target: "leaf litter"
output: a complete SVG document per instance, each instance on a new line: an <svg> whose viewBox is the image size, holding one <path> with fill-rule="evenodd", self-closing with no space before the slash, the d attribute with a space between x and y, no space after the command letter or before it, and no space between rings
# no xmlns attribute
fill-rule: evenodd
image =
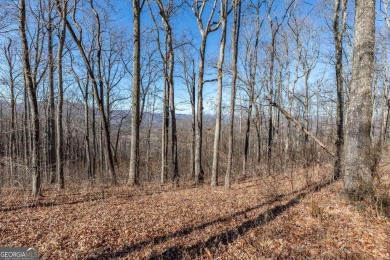
<svg viewBox="0 0 390 260"><path fill-rule="evenodd" d="M17 189L3 189L0 204L0 245L13 247L32 246L38 247L41 259L190 259L279 259L283 258L296 259L308 258L321 259L390 259L390 223L388 218L375 214L374 207L366 206L362 209L342 199L338 195L342 187L340 182L332 183L325 180L329 173L326 167L312 176L309 186L301 173L297 172L294 177L294 190L291 190L290 176L258 177L234 184L228 192L221 186L214 188L208 186L175 188L170 185L151 184L136 188L126 186L110 187L99 186L93 188L81 186L70 187L62 193L58 193L51 187L47 187L44 191L45 196L38 200Z"/></svg>

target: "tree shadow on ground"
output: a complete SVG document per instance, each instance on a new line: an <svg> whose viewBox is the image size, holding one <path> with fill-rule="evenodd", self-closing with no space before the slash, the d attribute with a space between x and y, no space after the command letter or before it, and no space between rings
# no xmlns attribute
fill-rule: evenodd
<svg viewBox="0 0 390 260"><path fill-rule="evenodd" d="M80 199L71 199L71 196L69 196L67 201L58 201L54 200L48 201L44 201L45 197L32 198L31 202L25 203L22 205L9 205L0 207L0 212L8 212L25 209L35 209L66 205L72 205L92 202L106 200L112 198L123 199L127 199L139 197L150 196L183 190L193 189L197 187L185 187L187 188L162 189L154 191L142 190L136 193L131 193L127 191L119 195L115 192L99 191L91 194L85 195ZM67 197L63 194L59 194L58 197ZM71 194L74 195L79 195L77 194Z"/></svg>
<svg viewBox="0 0 390 260"><path fill-rule="evenodd" d="M272 220L289 208L299 203L301 199L305 197L310 191L316 192L332 183L332 181L328 181L315 184L305 188L283 195L279 195L270 200L255 206L247 208L241 211L235 212L227 216L223 217L195 226L185 228L173 233L167 234L126 246L116 251L112 251L104 252L98 255L88 257L87 259L107 259L124 257L129 254L147 247L163 243L171 239L188 235L195 231L201 230L218 223L227 222L239 216L244 215L249 212L280 201L285 197L297 194L299 194L284 205L276 206L253 219L243 222L238 226L230 230L225 231L217 235L210 237L206 242L200 242L188 247L175 246L167 249L160 255L155 255L150 258L153 259L182 259L186 256L196 257L201 254L206 247L210 252L219 245L222 244L227 244L232 242L252 229L262 225Z"/></svg>
<svg viewBox="0 0 390 260"><path fill-rule="evenodd" d="M191 257L192 258L199 256L207 249L210 253L214 252L219 245L227 245L233 242L240 237L244 235L252 229L259 227L273 220L287 210L292 207L298 204L304 197L308 195L310 191L316 192L332 183L332 180L309 187L306 192L301 192L296 196L285 204L276 206L252 219L244 222L232 229L223 232L211 237L205 241L200 241L193 245L186 247L178 246L174 246L167 249L159 255L154 255L149 259L182 259Z"/></svg>

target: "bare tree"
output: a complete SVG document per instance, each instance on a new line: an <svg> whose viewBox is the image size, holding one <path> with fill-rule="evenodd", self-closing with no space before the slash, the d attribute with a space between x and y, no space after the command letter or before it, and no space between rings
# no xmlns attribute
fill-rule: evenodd
<svg viewBox="0 0 390 260"><path fill-rule="evenodd" d="M260 17L260 10L262 2L258 1L256 4L252 3L251 7L255 10L256 14L255 19L254 46L252 47L251 39L247 39L246 52L248 53L245 55L249 68L249 81L247 83L249 90L249 101L244 140L244 144L242 166L242 175L245 176L246 174L248 157L249 149L249 143L251 124L252 110L255 100L255 93L256 75L258 67L258 51L260 31L261 26Z"/></svg>
<svg viewBox="0 0 390 260"><path fill-rule="evenodd" d="M75 59L73 55L70 55L70 62L72 73L74 76L83 98L84 108L84 135L85 151L87 167L87 174L89 183L92 184L95 182L95 175L92 156L92 152L89 131L90 133L89 106L89 80L87 79L83 82L77 73L74 67L74 61Z"/></svg>
<svg viewBox="0 0 390 260"><path fill-rule="evenodd" d="M371 118L373 110L371 98L372 94L371 86L373 82L374 64L375 26L375 0L355 0L355 19L354 38L352 72L352 83L349 95L349 104L347 110L347 115L345 139L345 165L344 188L345 193L351 198L357 195L364 195L363 192L372 190L372 181L373 159L371 134Z"/></svg>
<svg viewBox="0 0 390 260"><path fill-rule="evenodd" d="M130 164L128 184L133 185L139 185L139 135L140 113L140 38L140 18L142 6L139 0L133 0L133 4L132 8L133 12L133 63L132 86L132 103L131 110L132 114L131 129L131 135Z"/></svg>
<svg viewBox="0 0 390 260"><path fill-rule="evenodd" d="M62 62L63 58L63 51L65 43L66 31L67 0L63 0L60 2L57 0L56 3L61 19L61 27L59 35L59 44L57 53L58 71L58 92L57 115L57 125L56 144L57 174L58 188L63 190L64 186L64 166L63 168L64 160L64 151L63 128L63 101L64 97L63 80L63 66Z"/></svg>
<svg viewBox="0 0 390 260"><path fill-rule="evenodd" d="M78 36L66 16L63 19L70 34L77 46L88 73L89 78L90 78L95 99L99 109L101 123L104 136L105 144L104 148L105 150L108 169L111 176L111 180L112 184L116 184L117 182L111 146L109 127L109 125L103 101L102 89L104 86L104 80L101 73L101 65L102 61L101 52L101 22L99 14L95 8L93 0L89 0L89 3L96 22L97 28L94 36L97 42L97 54L96 61L98 65L98 75L95 75L92 65L92 60L88 58L87 52L82 39L83 33L82 29L77 20L76 14L77 12L77 0L75 3L73 10L73 15L72 17L73 23L77 30ZM59 4L57 0L57 8L60 14L61 12Z"/></svg>
<svg viewBox="0 0 390 260"><path fill-rule="evenodd" d="M202 158L203 132L203 86L205 82L204 77L204 70L206 49L207 39L209 34L217 30L220 24L220 23L213 22L214 15L216 8L217 0L213 0L212 4L209 8L209 13L208 17L205 22L203 18L205 9L208 4L209 0L194 0L192 6L192 10L195 16L197 21L198 27L201 37L201 42L199 50L199 54L198 83L198 92L197 109L196 132L196 138L195 161L195 183L198 184L203 183L204 179L204 172L202 166Z"/></svg>
<svg viewBox="0 0 390 260"><path fill-rule="evenodd" d="M55 122L55 116L54 93L54 71L53 42L53 35L54 21L52 14L52 10L54 6L51 2L47 9L48 15L47 28L48 36L47 34L48 39L47 43L48 45L47 49L48 49L49 83L48 117L47 122L48 122L47 131L48 161L48 165L50 178L50 182L53 183L55 182L55 174L54 174L56 166L56 154L55 149L56 145Z"/></svg>
<svg viewBox="0 0 390 260"><path fill-rule="evenodd" d="M237 62L238 48L240 23L241 11L241 0L233 0L232 4L233 12L233 16L232 35L231 33L232 41L231 39L232 45L232 80L231 87L230 110L229 126L228 139L228 159L227 168L225 176L225 182L224 184L226 189L230 188L230 178L232 169L233 151L234 139L233 141L234 129L234 124L235 102L236 91L237 73Z"/></svg>
<svg viewBox="0 0 390 260"><path fill-rule="evenodd" d="M217 66L217 78L218 84L217 103L216 121L214 139L213 155L213 159L211 181L211 186L218 186L218 173L219 155L220 137L221 133L222 101L223 77L223 67L225 54L226 36L226 28L228 13L228 0L220 0L220 16L221 32L221 36L219 54L219 58Z"/></svg>
<svg viewBox="0 0 390 260"><path fill-rule="evenodd" d="M290 0L286 8L282 17L276 16L273 13L274 9L273 8L275 1L273 0L267 0L267 18L269 23L271 36L270 50L270 57L269 76L267 88L268 88L268 99L270 103L268 110L268 142L267 144L268 148L267 152L268 168L269 173L271 169L271 162L273 149L274 137L274 120L273 107L271 104L274 100L274 71L276 55L276 49L277 37L280 30L285 20L289 18L290 10L295 2L295 0Z"/></svg>
<svg viewBox="0 0 390 260"><path fill-rule="evenodd" d="M174 91L174 78L173 78L175 62L173 39L173 34L171 24L171 20L178 6L174 5L173 1L169 0L166 5L160 0L156 0L160 16L162 20L165 37L164 45L165 43L165 54L161 49L159 35L157 39L158 48L164 64L163 68L166 86L168 87L168 91L164 91L164 109L165 119L163 126L163 146L167 145L167 137L164 133L166 133L166 115L166 107L169 107L171 123L171 152L172 168L173 172L172 176L172 180L177 186L179 179L177 141L176 116L175 112ZM162 153L164 156L162 159L162 172L161 177L163 182L165 167L165 147L163 147ZM156 27L157 33L158 35L158 25L151 9L151 14Z"/></svg>
<svg viewBox="0 0 390 260"><path fill-rule="evenodd" d="M6 60L6 69L4 69L8 71L8 79L2 78L1 80L5 82L9 86L10 94L10 108L11 112L10 125L9 144L10 166L10 179L12 180L13 177L17 172L16 162L18 154L17 153L17 128L16 116L17 112L16 107L16 86L17 80L20 74L17 72L16 63L17 59L17 54L13 46L14 41L10 38L7 42L2 49L4 55Z"/></svg>
<svg viewBox="0 0 390 260"><path fill-rule="evenodd" d="M21 38L22 48L22 56L24 77L25 87L29 96L30 106L31 123L32 141L31 163L32 185L32 194L36 196L41 195L41 185L40 162L40 129L39 114L37 96L37 87L33 78L33 72L31 68L30 59L29 45L27 40L26 31L26 7L25 0L19 0L19 33Z"/></svg>
<svg viewBox="0 0 390 260"><path fill-rule="evenodd" d="M146 1L148 2L149 10L155 26L155 35L157 46L158 51L162 60L164 79L163 102L163 116L161 134L161 165L160 182L164 183L167 177L168 166L167 162L168 158L168 146L169 140L168 136L169 132L169 78L170 76L168 66L168 55L164 53L163 49L167 51L168 45L167 41L164 41L165 48L162 48L161 44L160 35L160 28L158 24L152 9L150 1ZM165 39L167 40L168 36L165 32ZM162 10L163 14L161 15L165 15L165 10Z"/></svg>
<svg viewBox="0 0 390 260"><path fill-rule="evenodd" d="M190 55L187 49L182 45L180 49L181 56L179 61L183 69L183 75L180 77L184 80L189 96L190 103L191 109L191 177L195 177L195 147L196 135L195 131L196 131L195 127L196 123L196 103L195 105L196 99L195 94L196 82L195 63L194 59L191 59Z"/></svg>
<svg viewBox="0 0 390 260"><path fill-rule="evenodd" d="M333 29L335 49L335 64L337 97L337 118L336 116L337 125L336 155L335 157L333 177L334 180L338 179L342 173L343 166L342 159L343 155L344 137L344 109L343 86L343 39L346 25L347 9L347 0L335 0L333 23Z"/></svg>

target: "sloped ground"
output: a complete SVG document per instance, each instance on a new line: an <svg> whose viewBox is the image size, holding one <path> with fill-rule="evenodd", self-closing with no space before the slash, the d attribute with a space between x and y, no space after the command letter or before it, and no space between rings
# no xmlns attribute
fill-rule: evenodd
<svg viewBox="0 0 390 260"><path fill-rule="evenodd" d="M324 169L310 171L310 178L303 178L304 174L297 172L292 184L290 177L273 177L253 179L234 185L230 191L225 191L223 187L211 188L207 186L197 188L175 189L169 186L160 186L154 185L136 189L124 186L112 188L73 188L60 195L51 190L44 190L46 196L36 201L20 190L2 190L0 206L0 246L37 246L43 259L105 259L109 258L140 259L186 259L190 258L249 259L307 258L328 259L390 259L390 220L375 213L375 209L364 204L353 205L337 197L342 184L327 182L325 176L330 172Z"/></svg>

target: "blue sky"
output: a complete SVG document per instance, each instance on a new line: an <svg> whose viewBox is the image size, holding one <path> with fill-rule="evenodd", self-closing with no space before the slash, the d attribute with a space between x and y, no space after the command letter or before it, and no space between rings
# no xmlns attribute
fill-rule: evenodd
<svg viewBox="0 0 390 260"><path fill-rule="evenodd" d="M332 41L332 35L326 27L325 13L327 12L331 14L333 6L333 1L329 0L327 5L325 5L326 0L297 0L295 8L299 9L298 16L305 17L310 20L311 25L315 28L322 27L324 30L319 37L321 42L321 48L322 53L333 50ZM190 32L193 36L195 40L195 47L199 44L200 37L195 17L189 7L186 5L173 22L174 33L176 37L180 37L180 33L184 31ZM117 0L112 2L118 10L118 23L125 27L131 35L132 29L132 25L131 0ZM326 84L331 87L333 83L333 65L328 63L325 59L318 62L310 80L314 86L314 82L325 73L327 80ZM215 101L216 83L209 83L204 86L204 97L205 101L204 105L206 113L214 113L213 101ZM206 57L211 57L216 60L218 56L220 35L220 31L209 34ZM180 80L176 80L176 103L182 103L188 100L187 90ZM148 7L145 3L141 22L143 27L153 27L149 12ZM228 25L228 30L225 63L230 62L230 35L231 29ZM282 12L285 7L284 0L275 0L274 5L274 9L275 13ZM224 102L228 103L230 90L230 81L225 81ZM349 19L351 26L353 22L353 15L354 1L349 0ZM190 113L189 105L178 105L179 113ZM268 24L266 20L262 31L263 37L266 40L268 36ZM382 26L383 22L381 17L377 14L377 22L378 26ZM207 71L216 74L215 69L207 69ZM377 0L377 10L379 10L379 1ZM214 19L218 19L217 12ZM196 62L197 67L197 57L194 57ZM249 1L244 0L244 4Z"/></svg>
<svg viewBox="0 0 390 260"><path fill-rule="evenodd" d="M191 10L187 5L178 13L172 24L175 38L180 38L183 32L190 33L195 41L195 46L199 45L200 37L195 17ZM117 0L112 2L112 3L118 11L116 15L118 24L131 34L132 32L132 4L131 0ZM186 88L178 78L175 82L175 94L178 111L178 113L190 113L190 107L187 105L183 105L183 103L188 101L188 94ZM218 59L218 52L220 36L220 31L215 32L210 34L208 38L207 47L207 56L212 56ZM142 28L150 27L154 27L152 19L151 20L147 3L145 3L141 17L141 24ZM214 100L215 87L216 83L210 83L205 85L204 90L204 95L206 100L205 105L205 111L209 110L206 103L208 99ZM195 61L196 68L198 64L198 57L194 57ZM218 19L218 13L216 12L214 16ZM193 54L198 54L195 50ZM219 7L217 6L217 12Z"/></svg>
<svg viewBox="0 0 390 260"><path fill-rule="evenodd" d="M297 0L297 6L299 9L299 16L305 17L307 16L314 28L325 27L326 23L323 17L325 9L325 0ZM200 37L195 17L189 7L185 6L183 9L173 21L174 36L179 39L183 31L189 32L195 40L195 46L197 47L199 43ZM116 24L131 36L132 32L132 0L110 0L109 2L113 5L116 12L113 16ZM183 105L183 101L188 101L188 96L186 88L179 79L176 79L176 102L179 108L178 113L189 113L190 109L188 105ZM220 35L220 31L209 34L206 57L214 62L218 59L218 55ZM216 83L209 83L204 86L205 105L205 113L215 113L212 104L215 101ZM320 73L329 73L328 79L332 80L332 67L328 64L318 64L312 78L313 82ZM153 27L147 4L145 4L141 18L142 28ZM321 36L322 42L322 51L332 48L331 43L331 34L325 31ZM225 62L228 67L230 58L230 39L231 27L228 25L228 30ZM275 0L274 7L274 12L283 11L285 0ZM262 40L266 43L269 37L268 27L268 23L266 20L262 32ZM228 102L230 90L230 83L228 79L225 82L224 102ZM127 80L122 82L122 89L127 89L129 93L131 88L131 83ZM211 68L205 70L215 78L216 73L215 69ZM122 108L127 108L131 102L125 101ZM350 10L353 10L353 1L349 0L349 4ZM333 8L333 1L329 0L330 5L328 7ZM194 57L196 68L198 64L197 57ZM218 20L218 12L214 17ZM377 1L378 9L379 11L379 1ZM246 3L250 0L243 0ZM349 18L353 21L353 16ZM377 24L383 24L382 21ZM377 19L380 20L379 14ZM219 7L217 6L217 12Z"/></svg>

